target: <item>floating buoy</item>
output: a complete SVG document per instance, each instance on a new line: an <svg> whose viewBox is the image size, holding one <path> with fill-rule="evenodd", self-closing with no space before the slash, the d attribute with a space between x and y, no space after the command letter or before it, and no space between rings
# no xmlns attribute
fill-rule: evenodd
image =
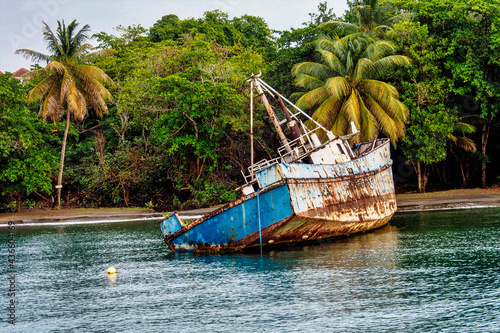
<svg viewBox="0 0 500 333"><path fill-rule="evenodd" d="M107 270L107 274L116 274L117 272L117 270L113 267L109 267Z"/></svg>

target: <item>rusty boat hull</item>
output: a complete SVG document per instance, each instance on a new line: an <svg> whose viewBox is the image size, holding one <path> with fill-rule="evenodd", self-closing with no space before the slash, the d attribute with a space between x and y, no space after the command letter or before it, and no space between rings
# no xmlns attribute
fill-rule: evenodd
<svg viewBox="0 0 500 333"><path fill-rule="evenodd" d="M260 247L269 248L313 242L370 231L385 226L396 211L396 203L391 165L389 139L381 139L364 144L364 148L358 149L355 158L342 163L329 164L277 163L262 169L255 173L258 190L247 195L189 223L184 223L175 212L159 223L165 242L173 252L198 252L213 253L251 250Z"/></svg>

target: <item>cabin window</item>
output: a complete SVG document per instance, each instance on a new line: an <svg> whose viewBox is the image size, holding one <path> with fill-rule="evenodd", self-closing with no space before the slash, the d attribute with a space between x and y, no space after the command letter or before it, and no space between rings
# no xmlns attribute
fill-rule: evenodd
<svg viewBox="0 0 500 333"><path fill-rule="evenodd" d="M337 143L337 145L338 149L341 154L345 154L344 150L343 149L341 144Z"/></svg>

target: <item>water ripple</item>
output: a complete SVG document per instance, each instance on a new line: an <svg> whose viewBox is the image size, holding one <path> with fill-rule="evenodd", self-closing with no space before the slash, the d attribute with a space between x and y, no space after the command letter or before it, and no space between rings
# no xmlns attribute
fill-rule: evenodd
<svg viewBox="0 0 500 333"><path fill-rule="evenodd" d="M39 332L139 332L201 332L458 332L500 332L500 209L397 214L389 226L375 232L323 244L267 253L262 256L254 254L240 254L219 256L172 255L163 243L156 223L149 221L87 225L64 225L40 227L24 227L16 230L16 302L16 326L8 325L2 320L0 331L23 332L35 330ZM6 253L6 229L1 229L1 252ZM106 275L106 270L111 265L119 270L115 278ZM2 288L6 287L6 272L2 269ZM6 305L7 301L3 295L1 301Z"/></svg>

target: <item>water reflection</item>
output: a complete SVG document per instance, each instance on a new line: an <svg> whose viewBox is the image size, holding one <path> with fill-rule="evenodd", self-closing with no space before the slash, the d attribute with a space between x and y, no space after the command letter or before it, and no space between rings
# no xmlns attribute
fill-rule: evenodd
<svg viewBox="0 0 500 333"><path fill-rule="evenodd" d="M112 284L116 284L117 280L117 274L107 274L107 278L108 282Z"/></svg>
<svg viewBox="0 0 500 333"><path fill-rule="evenodd" d="M268 257L274 259L285 259L289 257L307 259L304 263L314 263L323 267L327 267L335 269L342 268L353 268L377 266L383 266L392 267L397 264L397 250L399 245L398 230L396 226L388 225L372 232L345 238L323 240L320 244L316 244L303 247L289 248L285 251L273 251L269 252Z"/></svg>
<svg viewBox="0 0 500 333"><path fill-rule="evenodd" d="M418 332L439 331L498 332L500 281L500 209L458 212L408 213L395 216L388 226L373 232L319 244L259 254L234 254L218 256L199 256L171 253L163 243L157 224L151 221L94 225L39 227L24 227L16 229L18 323L8 332L45 331L107 331L190 332L203 331L226 332L242 331L331 332ZM6 233L0 228L2 254L6 248ZM106 275L106 269L112 265L119 269L118 275ZM0 270L0 279L6 281L5 270Z"/></svg>

